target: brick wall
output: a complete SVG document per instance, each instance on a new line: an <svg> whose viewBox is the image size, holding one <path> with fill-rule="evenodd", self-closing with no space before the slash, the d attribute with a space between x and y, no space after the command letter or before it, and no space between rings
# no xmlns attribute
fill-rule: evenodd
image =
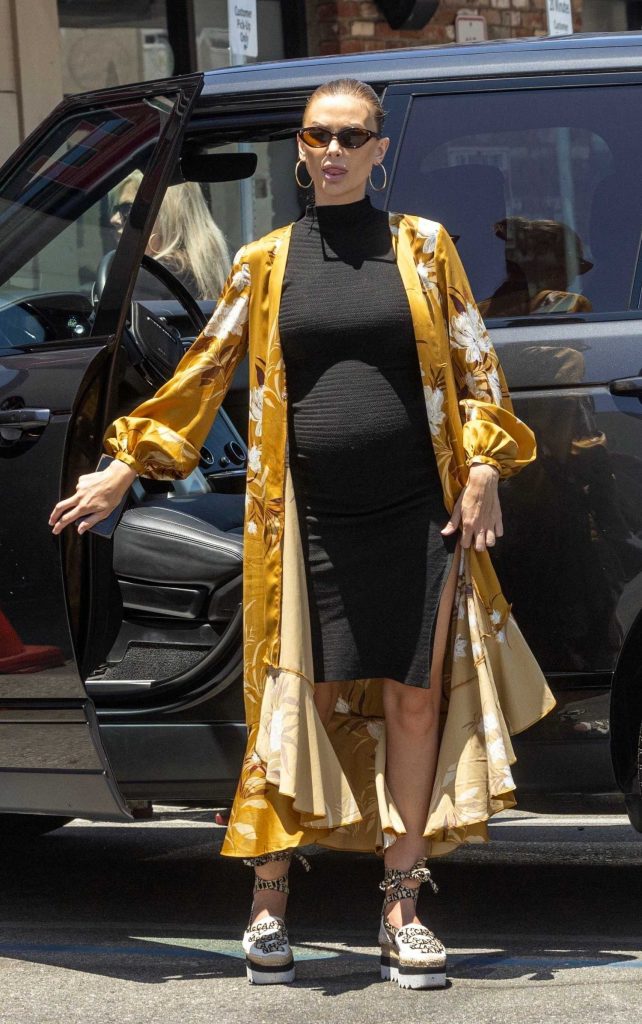
<svg viewBox="0 0 642 1024"><path fill-rule="evenodd" d="M468 5L459 0L440 0L439 8L424 29L415 31L392 30L376 5L370 0L307 0L310 54L331 54L357 52L455 41L455 17L459 12L481 14L486 18L489 39L546 34L545 0L476 0ZM581 0L573 0L574 31L581 30Z"/></svg>

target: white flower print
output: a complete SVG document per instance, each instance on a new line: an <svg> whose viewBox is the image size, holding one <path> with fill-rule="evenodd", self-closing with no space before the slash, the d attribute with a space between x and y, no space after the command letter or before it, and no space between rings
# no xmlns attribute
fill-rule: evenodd
<svg viewBox="0 0 642 1024"><path fill-rule="evenodd" d="M495 638L497 642L502 643L506 643L506 634L505 629L502 628L495 633Z"/></svg>
<svg viewBox="0 0 642 1024"><path fill-rule="evenodd" d="M336 702L335 709L336 712L342 714L350 714L350 707L347 701L343 697L339 697Z"/></svg>
<svg viewBox="0 0 642 1024"><path fill-rule="evenodd" d="M254 473L259 473L261 469L261 450L257 445L252 445L248 452L248 468Z"/></svg>
<svg viewBox="0 0 642 1024"><path fill-rule="evenodd" d="M445 414L443 410L444 394L439 388L433 389L427 385L423 387L428 419L431 434L435 437L439 435L441 425L445 418Z"/></svg>
<svg viewBox="0 0 642 1024"><path fill-rule="evenodd" d="M502 402L502 394L500 380L497 372L494 368L487 373L487 379L495 405L501 406Z"/></svg>
<svg viewBox="0 0 642 1024"><path fill-rule="evenodd" d="M500 610L495 609L491 614L490 619L492 624L495 626L499 625L501 623L502 617Z"/></svg>
<svg viewBox="0 0 642 1024"><path fill-rule="evenodd" d="M249 308L249 295L245 294L237 298L234 302L230 303L223 301L219 302L203 331L204 335L208 337L216 337L221 339L230 335L242 336L244 326L247 320Z"/></svg>
<svg viewBox="0 0 642 1024"><path fill-rule="evenodd" d="M251 420L256 423L255 434L257 438L262 436L263 403L264 395L264 385L251 388L249 399L249 415Z"/></svg>
<svg viewBox="0 0 642 1024"><path fill-rule="evenodd" d="M487 733L500 730L500 722L495 712L487 712L483 715L482 722L483 730Z"/></svg>
<svg viewBox="0 0 642 1024"><path fill-rule="evenodd" d="M437 235L440 227L439 223L429 220L425 218L419 217L417 224L417 234L424 237L425 241L423 247L423 252L428 253L433 253L436 247Z"/></svg>
<svg viewBox="0 0 642 1024"><path fill-rule="evenodd" d="M428 261L430 262L422 261L416 264L418 275L425 290L434 289L437 287L436 275L434 261Z"/></svg>
<svg viewBox="0 0 642 1024"><path fill-rule="evenodd" d="M233 276L231 284L239 293L251 283L249 264L242 264L240 268Z"/></svg>
<svg viewBox="0 0 642 1024"><path fill-rule="evenodd" d="M281 739L283 728L283 711L280 707L276 707L273 711L272 718L270 723L269 742L270 751L273 752L279 750L281 746Z"/></svg>
<svg viewBox="0 0 642 1024"><path fill-rule="evenodd" d="M501 737L497 737L487 744L487 749L488 755L491 761L497 762L506 760L506 749L503 741Z"/></svg>
<svg viewBox="0 0 642 1024"><path fill-rule="evenodd" d="M384 723L381 720L369 719L366 728L371 737L378 742L383 738L385 731Z"/></svg>
<svg viewBox="0 0 642 1024"><path fill-rule="evenodd" d="M460 659L465 657L467 653L467 642L466 637L458 633L455 638L454 651L454 659Z"/></svg>
<svg viewBox="0 0 642 1024"><path fill-rule="evenodd" d="M459 314L454 315L451 319L451 341L454 346L466 350L466 361L471 364L483 362L483 356L490 351L490 340L488 336L482 319L476 306L471 303L467 303L466 310Z"/></svg>
<svg viewBox="0 0 642 1024"><path fill-rule="evenodd" d="M248 534L255 536L258 532L258 528L256 522L249 520L247 526L247 530Z"/></svg>

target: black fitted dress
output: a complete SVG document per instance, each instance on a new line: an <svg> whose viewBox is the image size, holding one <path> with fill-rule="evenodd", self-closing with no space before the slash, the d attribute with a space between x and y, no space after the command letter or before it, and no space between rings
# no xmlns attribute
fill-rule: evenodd
<svg viewBox="0 0 642 1024"><path fill-rule="evenodd" d="M455 539L442 538L440 531L448 520L431 440L410 310L392 247L387 213L373 208L368 197L345 205L310 207L293 226L280 307L279 324L287 380L289 457L305 562L310 612L315 682L384 676L417 687L428 687L434 625L441 590L450 566Z"/></svg>

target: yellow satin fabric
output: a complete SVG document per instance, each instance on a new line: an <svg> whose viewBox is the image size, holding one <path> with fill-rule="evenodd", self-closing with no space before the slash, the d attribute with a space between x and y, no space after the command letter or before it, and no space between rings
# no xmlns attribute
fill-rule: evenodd
<svg viewBox="0 0 642 1024"><path fill-rule="evenodd" d="M307 598L286 457L287 433L287 392L278 325L278 313L291 229L290 224L242 248L237 255L212 318L181 361L174 376L152 398L110 426L105 439L106 449L145 476L169 480L189 474L238 364L249 348L250 378L249 448L244 535L244 698L249 737L242 772L222 853L246 857L311 841L342 849L382 849L403 831L403 824L385 785L385 739L380 680L346 681L326 735L314 709ZM469 552L460 563L458 608L463 610L461 627L454 618L446 673L439 762L426 830L434 853L446 852L460 842L484 840L488 815L513 803L510 766L514 757L508 736L535 722L552 708L554 700L510 613L487 553ZM505 478L536 458L535 438L529 428L514 416L505 382L454 245L443 226L413 215L388 215L397 261L411 310L431 435L447 508L451 510L467 478L469 465L479 461L494 465Z"/></svg>

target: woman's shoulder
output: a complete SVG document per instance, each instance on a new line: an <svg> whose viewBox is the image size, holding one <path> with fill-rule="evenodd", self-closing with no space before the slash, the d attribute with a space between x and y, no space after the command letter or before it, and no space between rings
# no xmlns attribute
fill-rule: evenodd
<svg viewBox="0 0 642 1024"><path fill-rule="evenodd" d="M399 230L402 225L407 227L417 238L421 238L422 241L434 239L436 241L440 231L445 230L440 222L431 219L421 215L402 212L389 212L389 219L393 230Z"/></svg>
<svg viewBox="0 0 642 1024"><path fill-rule="evenodd" d="M276 252L283 239L292 228L292 224L291 223L275 228L259 238L249 242L242 246L237 254L236 259L246 259L250 261L256 258L262 258L267 254Z"/></svg>

